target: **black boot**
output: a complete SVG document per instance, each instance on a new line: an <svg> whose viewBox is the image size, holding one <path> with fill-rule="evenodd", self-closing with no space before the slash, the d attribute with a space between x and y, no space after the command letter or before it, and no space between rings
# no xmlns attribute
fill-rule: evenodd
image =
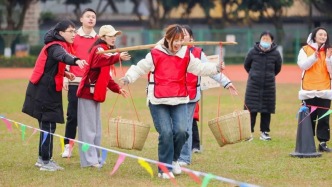
<svg viewBox="0 0 332 187"><path fill-rule="evenodd" d="M321 152L332 152L332 151L329 147L328 149L326 142L321 142L318 146L318 151Z"/></svg>

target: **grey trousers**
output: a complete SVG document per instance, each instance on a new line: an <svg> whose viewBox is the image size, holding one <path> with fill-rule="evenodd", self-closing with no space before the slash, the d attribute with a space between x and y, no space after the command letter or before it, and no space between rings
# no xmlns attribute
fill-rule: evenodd
<svg viewBox="0 0 332 187"><path fill-rule="evenodd" d="M100 103L95 101L81 98L78 98L78 140L83 142L89 144L90 146L88 150L84 152L82 150L82 145L83 144L79 143L79 150L81 167L88 167L99 163L100 150L90 145L100 146L101 142L101 131L100 108Z"/></svg>

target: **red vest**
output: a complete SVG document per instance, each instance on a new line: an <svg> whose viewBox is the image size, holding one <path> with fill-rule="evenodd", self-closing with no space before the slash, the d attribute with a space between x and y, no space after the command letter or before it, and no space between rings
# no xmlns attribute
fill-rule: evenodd
<svg viewBox="0 0 332 187"><path fill-rule="evenodd" d="M32 74L30 78L30 82L34 83L32 84L37 84L44 73L45 65L48 57L47 48L54 44L58 44L62 46L66 51L70 53L73 51L71 47L68 43L60 41L54 41L45 45L42 49L38 57L34 68ZM64 73L65 71L66 64L62 62L59 62L58 65L58 71L54 78L56 86L56 91L62 91Z"/></svg>
<svg viewBox="0 0 332 187"><path fill-rule="evenodd" d="M157 98L183 97L187 97L188 95L186 84L186 75L187 69L190 59L189 50L186 51L186 54L183 59L177 56L172 56L165 53L157 49L152 49L151 52L152 57L155 68L154 72L152 72L154 75L154 96Z"/></svg>
<svg viewBox="0 0 332 187"><path fill-rule="evenodd" d="M93 100L97 101L98 102L104 102L106 98L107 86L111 77L110 76L110 72L111 66L109 65L110 66L105 66L100 68L100 72L96 81L93 96ZM88 86L87 83L89 83L88 78L89 72L91 71L95 71L90 68L90 67L93 62L95 58L97 59L96 55L100 55L96 53L96 49L97 50L99 46L106 50L110 50L106 44L100 44L98 45L93 47L93 48L90 53L89 57L88 66L85 70L83 77L80 84L78 88L77 95L79 98L82 94L82 91L84 86Z"/></svg>
<svg viewBox="0 0 332 187"><path fill-rule="evenodd" d="M97 35L93 38L88 38L78 35L76 35L74 40L73 47L75 50L75 56L76 56L81 59L88 61L89 56L89 52L88 52L90 48L93 44L98 38ZM85 68L82 69L77 66L70 66L70 67L69 71L73 73L74 75L78 77L82 77L84 73L85 69Z"/></svg>
<svg viewBox="0 0 332 187"><path fill-rule="evenodd" d="M187 83L187 87L190 100L191 100L195 99L197 94L198 80L199 77L191 73L187 73L187 77L186 79ZM192 47L189 48L191 52L194 56L195 57L201 59L202 48L190 46Z"/></svg>

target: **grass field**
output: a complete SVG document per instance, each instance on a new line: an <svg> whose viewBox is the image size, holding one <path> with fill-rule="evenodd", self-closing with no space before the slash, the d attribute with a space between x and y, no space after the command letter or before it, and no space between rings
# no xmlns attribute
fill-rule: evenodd
<svg viewBox="0 0 332 187"><path fill-rule="evenodd" d="M188 167L193 170L212 174L234 180L262 186L331 186L332 182L332 154L323 153L322 157L318 158L302 159L290 157L289 154L295 150L297 122L296 116L300 103L297 98L298 84L278 84L277 89L277 107L276 114L272 116L271 133L272 141L266 142L259 140L259 124L256 125L253 141L240 143L219 147L208 126L207 121L217 116L218 102L218 95L221 94L221 102L220 109L221 115L242 109L245 86L245 82L234 82L240 92L240 97L233 97L224 89L212 89L204 92L203 103L203 133L201 137L203 141L203 153L193 155L193 164ZM106 166L99 170L92 168L80 168L78 146L74 146L72 159L64 159L60 157L61 149L59 138L55 137L54 150L54 159L66 170L55 172L43 172L34 166L38 153L38 147L39 133L34 135L28 141L22 141L20 131L13 126L13 133L8 132L5 124L0 120L0 186L128 186L175 186L169 180L162 180L157 177L152 178L137 162L137 160L128 157L113 176L109 176L119 155L112 153L108 153ZM115 97L114 93L108 93L107 101L102 104L103 137L102 142L103 147L150 159L157 160L157 134L153 126L148 108L145 104L146 100L145 91L146 79L140 79L130 87L140 120L152 126L148 138L142 151L126 150L111 148L108 143L107 122L111 109L114 105ZM18 79L20 80L0 80L0 115L29 126L38 127L36 120L22 113L21 109L28 80ZM112 116L120 116L130 119L137 119L131 101L119 98ZM186 174L175 177L179 186L200 186ZM208 186L235 186L232 184L216 180L211 180ZM60 135L64 135L64 124L58 124L56 132ZM32 134L32 130L26 129L26 140ZM66 110L66 92L63 92L65 108ZM151 165L156 176L157 169L156 165Z"/></svg>

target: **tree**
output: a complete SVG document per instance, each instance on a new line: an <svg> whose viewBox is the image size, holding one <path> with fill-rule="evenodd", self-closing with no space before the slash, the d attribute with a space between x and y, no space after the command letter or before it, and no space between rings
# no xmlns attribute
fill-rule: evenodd
<svg viewBox="0 0 332 187"><path fill-rule="evenodd" d="M275 26L277 35L277 39L281 45L283 43L283 39L285 35L285 33L283 27L283 9L287 7L289 7L293 5L293 0L278 0L280 1L272 0L243 0L239 7L240 10L244 10L248 9L250 11L259 13L259 19L261 20L266 19L270 21Z"/></svg>
<svg viewBox="0 0 332 187"><path fill-rule="evenodd" d="M0 2L0 6L4 6L5 8L5 20L6 24L0 24L0 29L3 31L21 31L23 27L24 19L27 11L29 7L32 3L36 3L39 1L37 0L1 0ZM11 56L11 49L10 47L12 43L21 33L20 32L16 34L8 33L6 33L0 36L3 38L5 46L5 50L10 54L7 55ZM5 25L4 27L2 26Z"/></svg>
<svg viewBox="0 0 332 187"><path fill-rule="evenodd" d="M75 9L74 8L74 13L76 16L77 20L79 20L81 16L81 10L80 5L82 4L86 4L91 3L91 0L67 0L63 3L69 5L74 5ZM48 0L41 0L45 2L46 1Z"/></svg>

